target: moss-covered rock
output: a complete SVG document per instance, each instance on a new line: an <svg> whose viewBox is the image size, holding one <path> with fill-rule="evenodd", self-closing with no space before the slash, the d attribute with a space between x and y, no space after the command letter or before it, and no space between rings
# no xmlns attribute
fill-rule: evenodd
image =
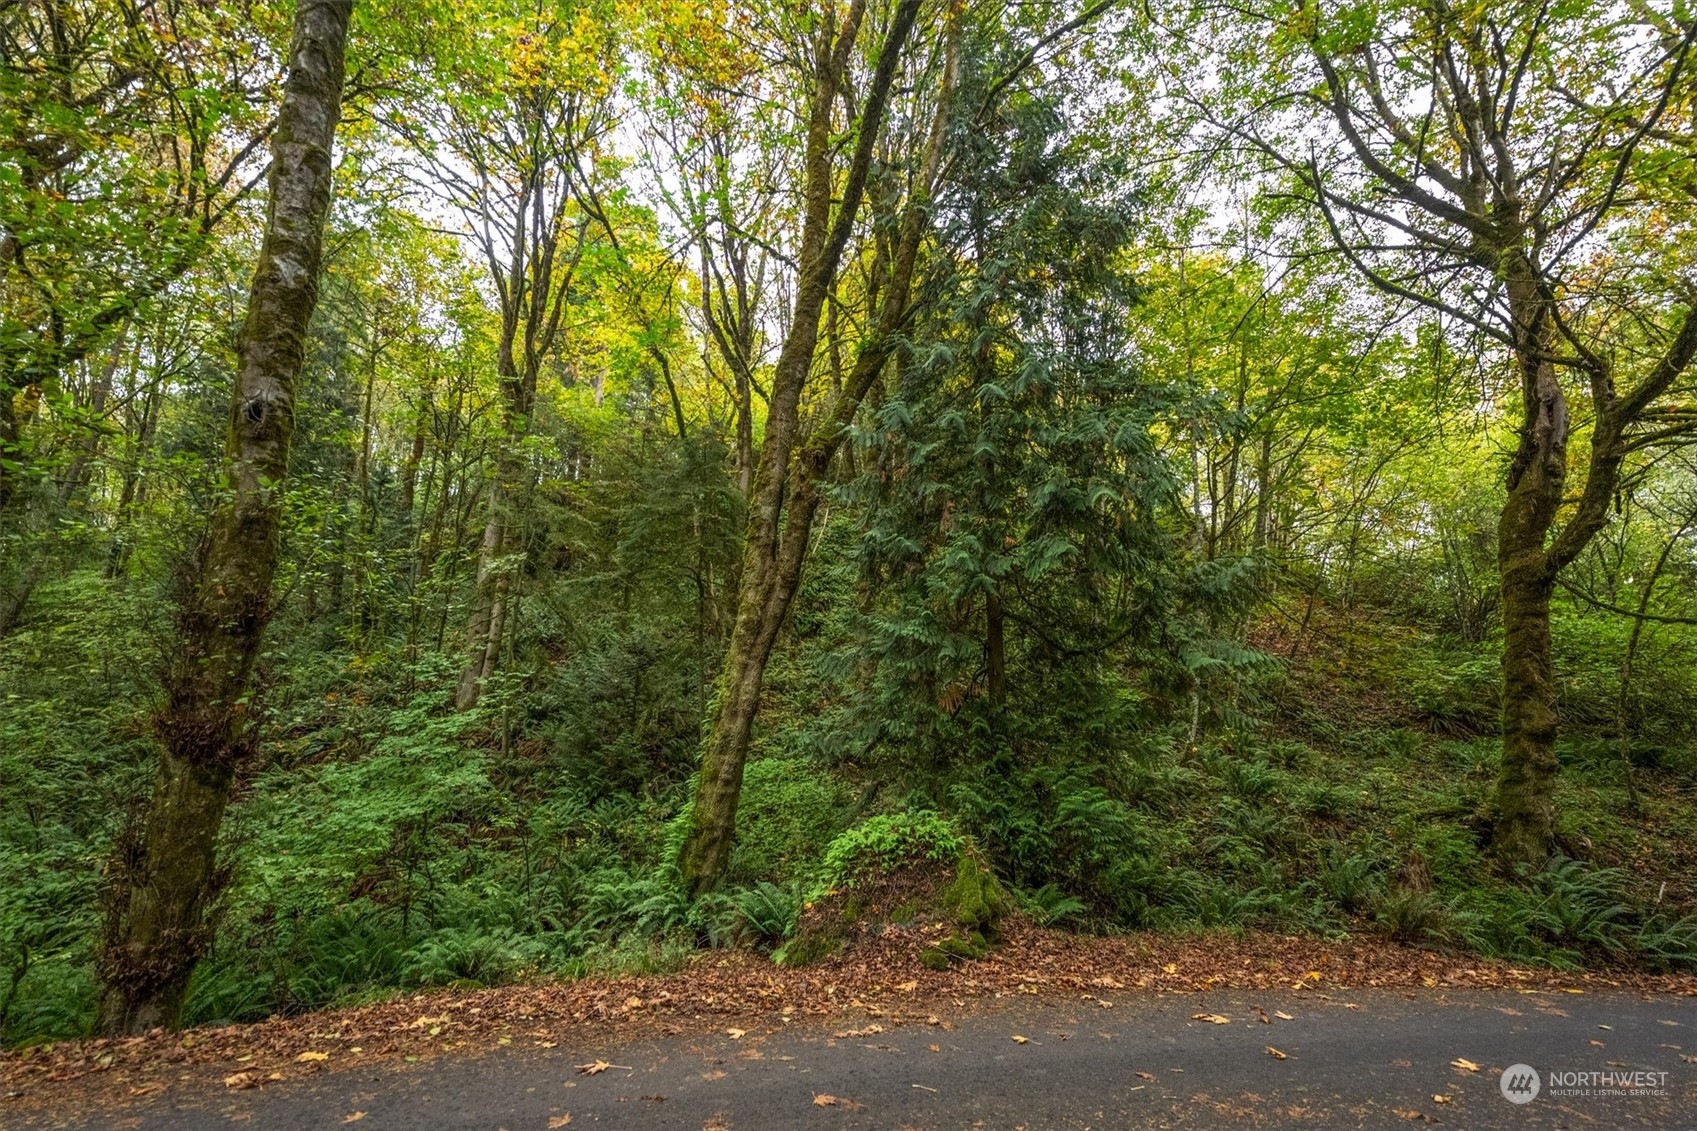
<svg viewBox="0 0 1697 1131"><path fill-rule="evenodd" d="M773 957L785 965L802 965L832 955L855 936L879 936L892 931L910 933L924 963L938 969L984 956L999 937L1000 922L1013 907L1009 895L968 840L937 814L898 814L873 819L845 832L827 853L828 881L805 905L792 939Z"/></svg>

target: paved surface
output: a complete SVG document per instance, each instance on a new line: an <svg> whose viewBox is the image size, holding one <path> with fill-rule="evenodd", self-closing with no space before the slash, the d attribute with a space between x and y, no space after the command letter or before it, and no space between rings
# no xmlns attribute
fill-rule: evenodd
<svg viewBox="0 0 1697 1131"><path fill-rule="evenodd" d="M800 1022L772 1031L646 1039L608 1046L569 1041L552 1050L514 1050L326 1074L260 1091L171 1094L71 1127L276 1130L338 1127L351 1122L360 1129L688 1128L694 1129L1283 1127L1406 1128L1437 1123L1456 1128L1697 1128L1697 1065L1681 1057L1697 1055L1697 1000L1561 993L1375 991L1348 995L1303 993L1122 996L1109 1009L1087 999L1019 998L975 1005L948 1028L867 1018L821 1028ZM1661 1095L1557 1095L1550 1072L1665 1071ZM1502 1070L1520 1062L1543 1074L1542 1093L1525 1105L1510 1104L1499 1091ZM573 1066L600 1059L620 1066L591 1076ZM1229 1025L1190 1019L1199 1011L1227 1016ZM1477 1073L1451 1066L1460 1057L1480 1065ZM1273 1019L1260 1024L1256 1005Z"/></svg>

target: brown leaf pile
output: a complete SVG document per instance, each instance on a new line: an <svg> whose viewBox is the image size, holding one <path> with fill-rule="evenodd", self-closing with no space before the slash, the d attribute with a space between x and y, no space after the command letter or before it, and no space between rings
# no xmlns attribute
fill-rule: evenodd
<svg viewBox="0 0 1697 1131"><path fill-rule="evenodd" d="M1076 999L1081 991L1110 987L1127 992L1179 992L1281 988L1317 992L1363 987L1502 988L1574 991L1621 989L1697 996L1697 977L1606 971L1571 974L1415 950L1368 938L1339 942L1271 935L1089 937L1036 927L1016 918L1007 922L1004 943L982 961L939 973L920 964L918 938L894 927L834 957L799 970L781 968L748 951L702 951L677 973L416 993L376 1004L236 1026L113 1040L68 1041L0 1055L0 1112L45 1107L86 1110L92 1103L145 1101L172 1087L262 1087L356 1064L502 1048L552 1048L562 1040L599 1045L628 1036L714 1031L734 1020L752 1034L807 1017L877 1018L883 1025L940 1024L933 1012L942 1001L967 1009L970 1000L1037 993Z"/></svg>

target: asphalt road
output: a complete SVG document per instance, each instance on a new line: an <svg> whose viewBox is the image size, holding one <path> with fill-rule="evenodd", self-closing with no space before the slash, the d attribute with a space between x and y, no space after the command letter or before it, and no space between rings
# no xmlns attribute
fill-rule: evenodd
<svg viewBox="0 0 1697 1131"><path fill-rule="evenodd" d="M874 1018L709 1035L662 1037L598 1046L590 1036L546 1050L509 1048L381 1068L335 1072L254 1091L171 1093L69 1126L135 1129L408 1129L682 1128L721 1131L773 1128L1226 1128L1249 1127L1402 1128L1436 1124L1459 1128L1697 1128L1697 1064L1681 1058L1697 1056L1697 999L1596 994L1372 991L1325 996L1311 993L1120 996L1109 1008L1088 999L1016 998L959 1009L938 1002L950 1025L885 1025ZM1657 1088L1613 1095L1563 1095L1551 1072L1665 1072ZM1523 1105L1510 1104L1499 1089L1503 1070L1520 1062L1540 1072L1541 1093ZM587 1076L574 1066L599 1060L618 1066ZM1191 1019L1198 1012L1228 1017L1227 1025Z"/></svg>

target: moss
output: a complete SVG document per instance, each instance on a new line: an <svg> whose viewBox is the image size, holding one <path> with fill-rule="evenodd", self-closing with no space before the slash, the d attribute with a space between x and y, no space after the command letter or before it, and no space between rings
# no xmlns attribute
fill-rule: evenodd
<svg viewBox="0 0 1697 1131"><path fill-rule="evenodd" d="M996 937L1000 921L1011 909L1011 902L1006 891L988 868L973 853L962 853L957 865L955 880L944 896L944 906L956 924L964 930L981 932L992 938Z"/></svg>
<svg viewBox="0 0 1697 1131"><path fill-rule="evenodd" d="M1000 921L1013 907L1006 891L994 875L975 854L969 851L962 854L957 864L954 880L942 896L943 910L954 927L953 933L924 950L920 956L923 964L933 969L945 970L958 961L975 961L984 957L999 938Z"/></svg>
<svg viewBox="0 0 1697 1131"><path fill-rule="evenodd" d="M846 932L809 932L793 939L772 954L773 961L779 965L790 967L800 967L830 956L841 948L846 938Z"/></svg>
<svg viewBox="0 0 1697 1131"><path fill-rule="evenodd" d="M873 868L859 873L852 888L828 890L805 908L794 937L773 959L787 966L801 966L836 953L853 933L877 933L886 925L943 924L949 934L923 949L920 959L931 968L944 969L957 961L981 959L999 938L999 925L1014 903L978 853L962 841L949 861L919 858L892 869Z"/></svg>

